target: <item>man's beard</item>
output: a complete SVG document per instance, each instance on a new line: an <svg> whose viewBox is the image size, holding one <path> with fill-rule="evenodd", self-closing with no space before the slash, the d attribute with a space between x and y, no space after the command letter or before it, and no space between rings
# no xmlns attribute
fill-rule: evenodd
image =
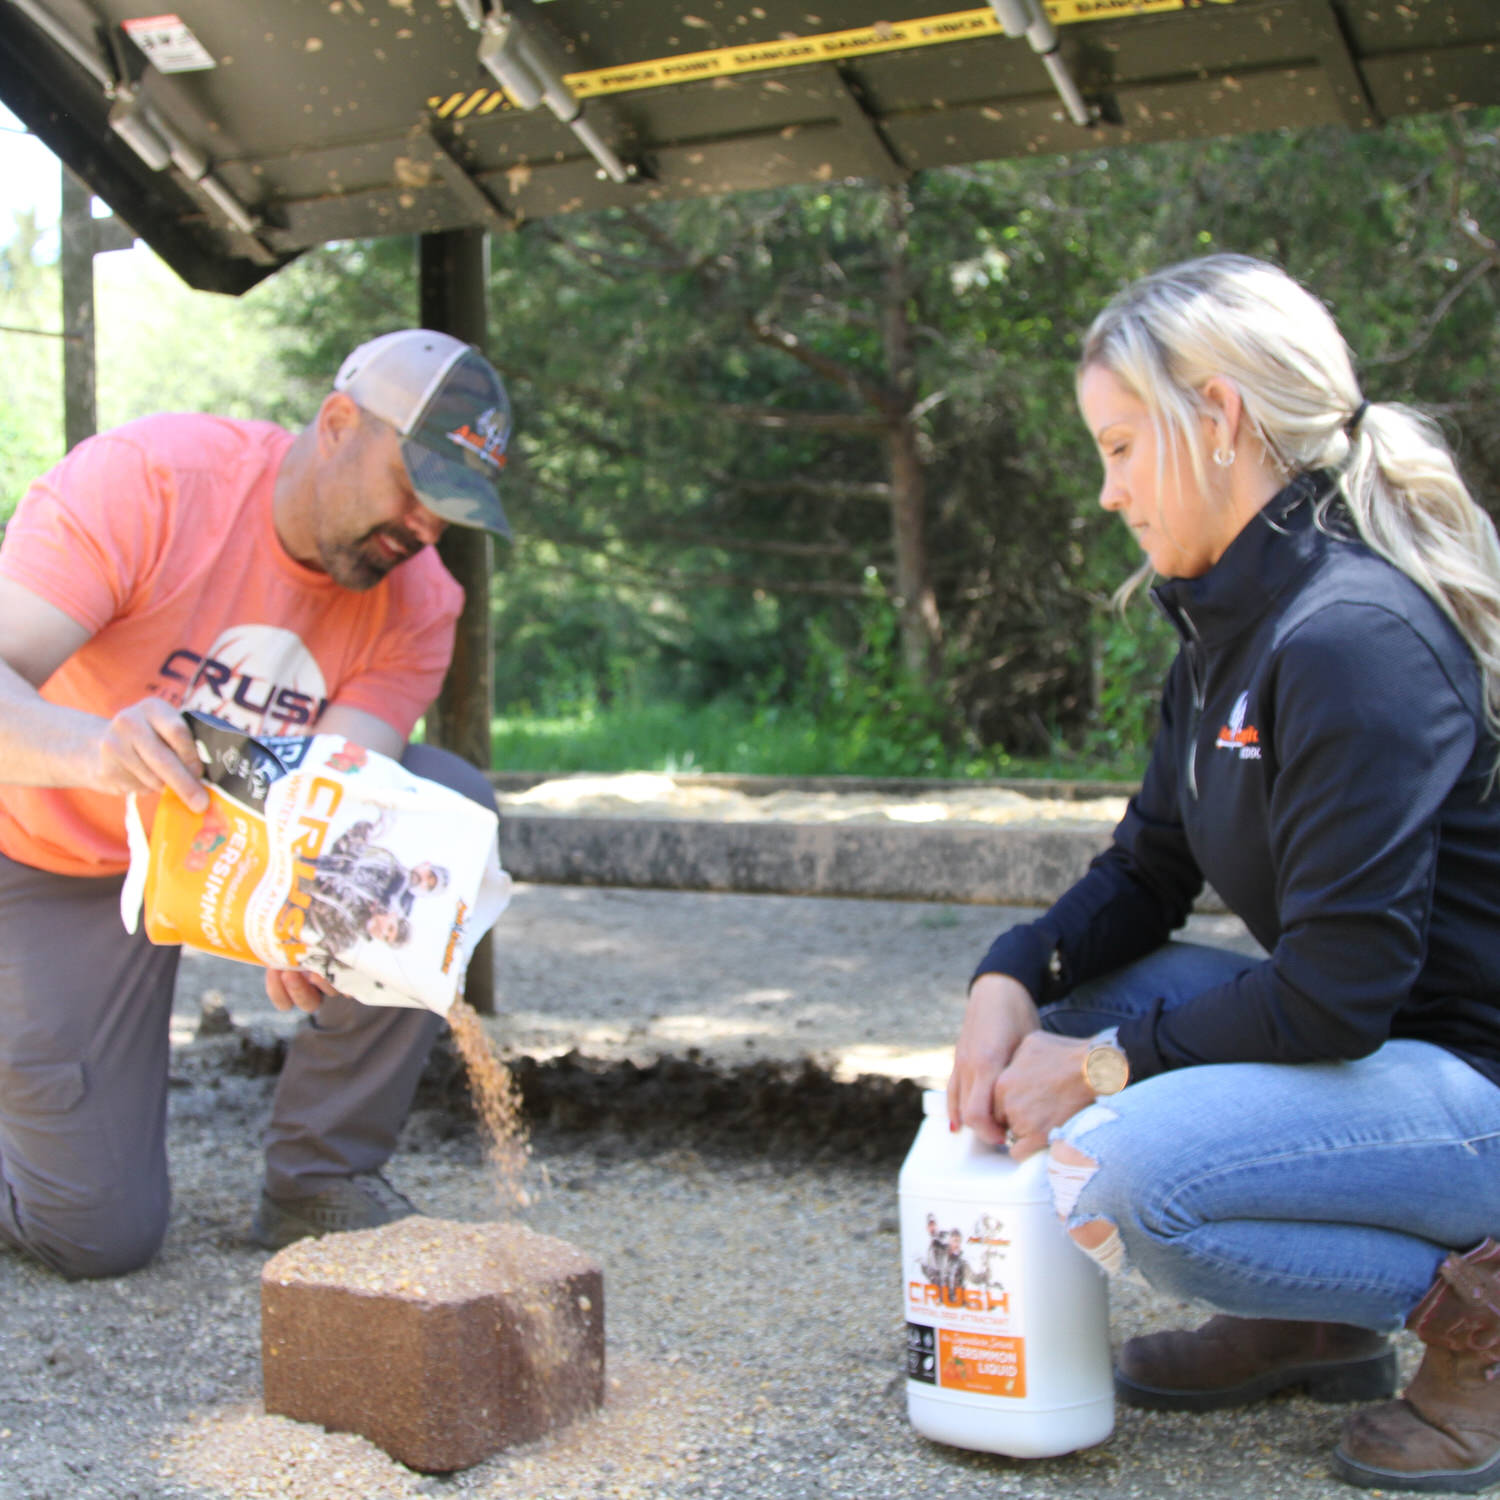
<svg viewBox="0 0 1500 1500"><path fill-rule="evenodd" d="M341 587L357 591L364 591L376 586L396 567L416 554L425 544L395 523L384 523L371 529L355 540L330 545L325 552L323 559L327 573ZM381 538L388 539L400 551L394 555L382 543Z"/></svg>

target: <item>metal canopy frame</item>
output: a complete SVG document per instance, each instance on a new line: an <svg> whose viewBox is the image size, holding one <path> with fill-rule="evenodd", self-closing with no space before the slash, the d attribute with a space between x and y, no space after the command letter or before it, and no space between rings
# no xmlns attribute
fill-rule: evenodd
<svg viewBox="0 0 1500 1500"><path fill-rule="evenodd" d="M867 0L739 5L723 0L509 0L180 0L172 16L130 0L0 0L0 98L192 286L238 294L305 249L336 239L474 228L509 231L528 218L731 191L860 178L896 183L924 167L1323 123L1370 128L1393 116L1500 102L1500 4L1482 0L995 0L995 6L935 14L908 0L900 18L872 22ZM522 37L522 76L564 85L538 109L502 84ZM1004 26L1005 14L1025 7L1055 35L1050 57ZM1090 123L1080 124L1053 83L1058 69L1077 84ZM624 164L621 181L600 163Z"/></svg>

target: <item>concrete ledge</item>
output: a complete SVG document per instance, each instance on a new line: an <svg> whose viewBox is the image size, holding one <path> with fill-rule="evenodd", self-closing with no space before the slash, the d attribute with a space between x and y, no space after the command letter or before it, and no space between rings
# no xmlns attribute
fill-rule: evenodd
<svg viewBox="0 0 1500 1500"><path fill-rule="evenodd" d="M844 896L1046 907L1083 873L1092 857L1108 844L1111 829L955 826L948 827L842 823L818 824L505 815L501 827L502 862L516 879L529 882L774 894Z"/></svg>
<svg viewBox="0 0 1500 1500"><path fill-rule="evenodd" d="M801 776L731 773L701 773L673 772L670 779L678 786L738 791L753 796L789 791L844 794L870 794L921 799L948 792L974 792L988 789L1010 791L1030 798L1081 801L1103 797L1129 797L1139 789L1139 782L1024 778L920 778L847 775ZM521 793L544 783L564 783L571 780L592 780L611 773L565 772L490 771L487 778L499 793Z"/></svg>

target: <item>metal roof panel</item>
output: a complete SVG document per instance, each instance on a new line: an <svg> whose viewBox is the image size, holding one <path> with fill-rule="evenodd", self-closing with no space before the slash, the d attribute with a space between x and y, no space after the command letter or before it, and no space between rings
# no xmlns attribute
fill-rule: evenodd
<svg viewBox="0 0 1500 1500"><path fill-rule="evenodd" d="M865 0L808 6L777 0L643 6L626 0L512 0L506 7L536 55L574 90L604 157L547 109L518 109L480 59L480 35L465 19L496 0L182 0L170 16L129 0L0 0L0 98L193 285L239 292L300 251L328 239L482 225L504 230L525 218L638 202L859 176L892 181L918 169L968 161L1331 122L1368 126L1394 115L1500 102L1500 4L1478 0L1045 0L1065 69L1098 119L1075 124L1039 56L1020 38L1006 38L990 8L927 12L917 0L901 17L872 22ZM156 171L110 127L111 113L149 152L165 137L177 155ZM609 152L630 170L627 182L610 179Z"/></svg>

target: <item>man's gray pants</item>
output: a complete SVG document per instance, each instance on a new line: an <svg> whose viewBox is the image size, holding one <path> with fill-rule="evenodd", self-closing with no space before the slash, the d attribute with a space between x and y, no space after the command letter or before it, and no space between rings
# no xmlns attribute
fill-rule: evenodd
<svg viewBox="0 0 1500 1500"><path fill-rule="evenodd" d="M139 1268L155 1254L165 1234L170 1200L166 1152L169 1023L179 952L125 933L119 912L122 877L84 878L55 875L0 857L0 1238L70 1277L109 1276ZM279 1079L266 1144L265 1190L286 1199L311 1195L339 1176L381 1168L393 1151L441 1018L424 1010L367 1006L332 996L295 1032ZM413 744L401 760L408 769L494 808L494 795L482 773L448 752Z"/></svg>

